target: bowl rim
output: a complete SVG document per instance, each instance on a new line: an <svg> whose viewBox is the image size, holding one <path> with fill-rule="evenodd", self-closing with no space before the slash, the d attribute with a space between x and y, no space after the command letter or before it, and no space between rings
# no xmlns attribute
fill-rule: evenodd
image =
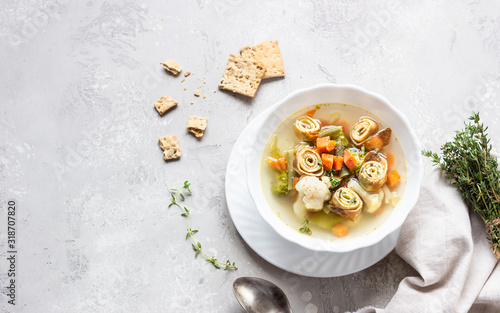
<svg viewBox="0 0 500 313"><path fill-rule="evenodd" d="M414 160L411 179L418 188L409 192L406 188L398 208L397 214L392 213L385 222L374 230L363 236L343 241L328 241L305 235L293 230L280 219L279 224L273 221L278 219L266 199L261 184L260 169L257 174L249 168L255 167L255 162L258 162L259 170L262 153L262 149L254 149L249 152L245 161L245 166L247 173L247 183L250 194L261 216L271 227L274 231L287 240L313 251L321 251L343 253L374 245L401 227L406 218L417 202L423 177L423 165L420 155ZM393 105L384 97L354 84L340 84L324 83L294 91L273 105L270 113L262 122L260 129L266 124L276 111L289 101L300 95L325 89L334 91L343 90L361 93L374 98L400 120L405 128L405 133L411 140L411 145L420 152L420 144L406 116ZM256 135L250 143L251 147L256 148L258 136ZM409 172L408 161L408 156L404 150L407 173ZM410 175L407 175L407 181L410 181ZM258 184L254 183L257 176ZM358 107L361 105L351 104ZM249 156L254 153L253 158ZM401 209L401 204L405 205Z"/></svg>

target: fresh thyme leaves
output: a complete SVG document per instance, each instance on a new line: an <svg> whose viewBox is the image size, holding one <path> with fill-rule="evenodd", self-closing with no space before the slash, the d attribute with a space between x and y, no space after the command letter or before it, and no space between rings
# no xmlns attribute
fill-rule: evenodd
<svg viewBox="0 0 500 313"><path fill-rule="evenodd" d="M172 199L172 200L168 207L170 208L172 205L176 205L179 206L176 201L176 199L174 195L172 194L171 193Z"/></svg>
<svg viewBox="0 0 500 313"><path fill-rule="evenodd" d="M182 194L183 190L185 190L191 194L191 190L189 188L191 184L187 181L185 181L183 187L182 187L179 189L171 189L172 202L169 206L169 207L173 205L177 205L176 201L175 196L179 195L183 201L184 199L185 201L185 197L183 193Z"/></svg>
<svg viewBox="0 0 500 313"><path fill-rule="evenodd" d="M340 180L338 178L331 176L330 177L331 187L334 188L340 184Z"/></svg>
<svg viewBox="0 0 500 313"><path fill-rule="evenodd" d="M193 230L190 228L187 229L186 239L186 241L189 237L198 232L198 230Z"/></svg>
<svg viewBox="0 0 500 313"><path fill-rule="evenodd" d="M191 238L193 242L192 247L195 252L195 258L197 258L200 253L204 256L206 261L212 264L215 268L220 269L223 265L225 270L232 269L236 270L237 268L234 261L231 263L228 259L225 263L218 261L215 257L211 257L205 253L202 249L201 243L196 240L193 235L199 231L196 229L191 229L191 219L190 210L185 207L182 207L177 201L177 196L181 198L183 202L185 199L185 194L186 190L189 194L193 194L190 189L191 184L187 181L185 181L183 186L179 189L170 189L172 200L168 207L170 207L174 205L178 207L182 210L181 216L188 218L188 225L186 237L186 240Z"/></svg>
<svg viewBox="0 0 500 313"><path fill-rule="evenodd" d="M309 220L305 218L303 222L302 221L302 226L299 230L299 232L304 233L310 235L312 234L312 232L309 228Z"/></svg>
<svg viewBox="0 0 500 313"><path fill-rule="evenodd" d="M215 267L218 269L220 269L220 267L219 263L215 257L209 257L211 258L207 258L206 261L207 262L211 263Z"/></svg>
<svg viewBox="0 0 500 313"><path fill-rule="evenodd" d="M329 178L331 186L331 188L333 188L337 187L340 183L341 182L338 178L334 176L336 172L333 168L332 170L328 171L327 170L327 175Z"/></svg>
<svg viewBox="0 0 500 313"><path fill-rule="evenodd" d="M473 113L469 118L470 122L465 124L464 130L457 131L453 141L445 143L441 148L442 152L442 157L428 150L423 150L422 155L431 158L435 166L439 166L444 172L446 177L461 193L462 199L479 213L486 225L486 231L494 253L498 260L500 256L500 174L497 159L490 155L492 147L486 133L487 129L480 121L479 113Z"/></svg>

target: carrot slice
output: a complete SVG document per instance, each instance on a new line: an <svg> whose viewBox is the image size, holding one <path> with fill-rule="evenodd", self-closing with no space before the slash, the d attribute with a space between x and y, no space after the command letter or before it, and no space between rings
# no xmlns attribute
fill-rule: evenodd
<svg viewBox="0 0 500 313"><path fill-rule="evenodd" d="M282 170L282 171L287 170L287 161L285 156L283 156L278 159L280 166Z"/></svg>
<svg viewBox="0 0 500 313"><path fill-rule="evenodd" d="M349 230L347 226L343 224L338 224L332 227L332 231L333 235L339 238L345 237L349 232Z"/></svg>
<svg viewBox="0 0 500 313"><path fill-rule="evenodd" d="M293 178L293 189L295 189L296 184L299 182L300 178L295 178L297 177Z"/></svg>
<svg viewBox="0 0 500 313"><path fill-rule="evenodd" d="M398 183L400 182L401 178L399 174L396 170L392 170L387 176L387 180L386 182L388 186L389 187L393 187Z"/></svg>
<svg viewBox="0 0 500 313"><path fill-rule="evenodd" d="M313 117L316 111L316 109L312 109L314 110L307 111L306 114L307 115L311 117Z"/></svg>
<svg viewBox="0 0 500 313"><path fill-rule="evenodd" d="M335 149L336 145L336 142L333 140L329 140L326 146L326 150L329 152Z"/></svg>
<svg viewBox="0 0 500 313"><path fill-rule="evenodd" d="M353 156L349 150L345 150L344 153L344 162L347 167L351 170L356 166L357 162L356 158Z"/></svg>
<svg viewBox="0 0 500 313"><path fill-rule="evenodd" d="M268 157L266 161L266 162L276 170L281 173L283 171L280 163L278 159L272 157Z"/></svg>
<svg viewBox="0 0 500 313"><path fill-rule="evenodd" d="M326 171L328 171L332 170L333 167L334 157L332 154L325 153L321 154L321 155L323 166Z"/></svg>
<svg viewBox="0 0 500 313"><path fill-rule="evenodd" d="M388 153L387 155L387 159L388 167L389 169L393 167L395 161L395 157L393 153Z"/></svg>
<svg viewBox="0 0 500 313"><path fill-rule="evenodd" d="M321 137L316 139L316 146L318 150L320 153L325 152L327 151L327 147L329 140L330 142L330 137L328 136L324 136L326 137Z"/></svg>
<svg viewBox="0 0 500 313"><path fill-rule="evenodd" d="M344 159L343 157L335 156L334 157L334 165L333 167L335 171L340 171L342 168L343 163Z"/></svg>

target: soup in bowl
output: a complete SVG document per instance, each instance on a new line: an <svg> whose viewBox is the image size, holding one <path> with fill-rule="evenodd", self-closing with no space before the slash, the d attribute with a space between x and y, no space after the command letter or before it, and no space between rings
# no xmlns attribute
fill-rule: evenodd
<svg viewBox="0 0 500 313"><path fill-rule="evenodd" d="M417 141L405 117L384 98L354 86L326 84L295 92L271 108L271 113L264 119L250 150L246 162L249 190L263 219L280 235L289 240L309 249L319 251L346 252L375 244L391 233L398 230L417 200L422 174L422 169Z"/></svg>

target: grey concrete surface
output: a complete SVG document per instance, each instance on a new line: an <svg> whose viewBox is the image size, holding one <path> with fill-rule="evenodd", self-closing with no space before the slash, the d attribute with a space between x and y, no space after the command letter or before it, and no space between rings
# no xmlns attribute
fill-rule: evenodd
<svg viewBox="0 0 500 313"><path fill-rule="evenodd" d="M0 106L0 307L2 312L242 312L232 293L232 281L239 276L259 276L276 282L288 295L296 312L342 312L372 305L384 308L403 278L416 272L393 252L371 268L346 277L317 279L296 276L270 265L249 248L234 228L225 203L224 174L230 151L243 128L262 111L294 90L325 82L356 84L385 96L408 116L424 148L438 148L474 109L480 111L492 134L499 134L500 48L500 2L491 1L328 1L324 0L292 1L191 0L183 1L98 1L29 0L0 2ZM275 39L279 40L287 77L264 81L253 100L217 90L217 85L230 53L238 53L241 46ZM180 186L186 179L192 183L193 195L185 202L192 210L192 227L200 230L196 236L208 252L222 260L229 258L240 267L237 271L218 271L201 259L194 259L190 243L184 240L186 223L176 208L167 208L170 198L168 189ZM16 306L8 305L7 200L16 200ZM178 135L184 156L177 162L164 162L156 141L160 135ZM184 130L190 114L209 117L206 135L200 141ZM159 63L170 57L194 73L184 81L167 74ZM179 101L178 107L160 118L152 104L166 93ZM493 135L493 144L500 145L500 141ZM198 88L203 97L193 97Z"/></svg>

